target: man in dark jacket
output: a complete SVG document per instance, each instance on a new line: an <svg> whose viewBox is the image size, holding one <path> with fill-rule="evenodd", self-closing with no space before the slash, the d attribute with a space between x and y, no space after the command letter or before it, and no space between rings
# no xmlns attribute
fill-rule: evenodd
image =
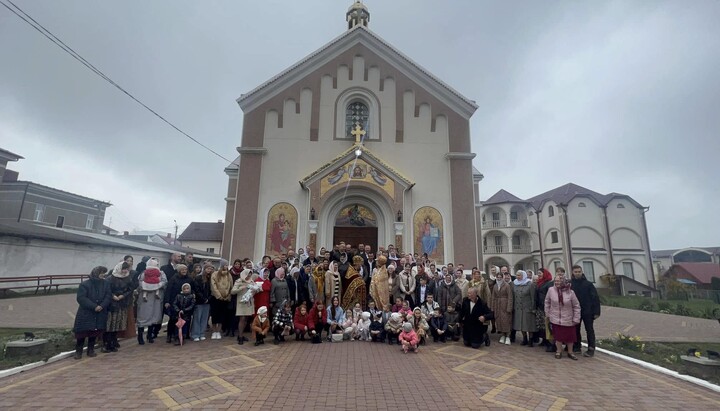
<svg viewBox="0 0 720 411"><path fill-rule="evenodd" d="M180 253L172 253L169 263L159 268L166 276L168 282L170 282L177 273L176 266L182 262L182 258Z"/></svg>
<svg viewBox="0 0 720 411"><path fill-rule="evenodd" d="M572 268L573 277L571 282L573 290L581 306L581 323L584 323L586 333L588 342L588 349L583 355L586 357L593 357L595 348L595 334L593 324L595 319L599 318L601 312L599 296L594 285L586 279L582 269L579 265L574 265ZM573 347L573 351L577 353L581 353L581 324L577 324L576 329L577 340Z"/></svg>
<svg viewBox="0 0 720 411"><path fill-rule="evenodd" d="M475 288L468 289L468 297L463 300L460 312L460 322L463 327L463 341L464 345L477 349L484 343L487 347L491 344L487 332L487 325L484 323L494 318L493 314L484 301L480 299Z"/></svg>

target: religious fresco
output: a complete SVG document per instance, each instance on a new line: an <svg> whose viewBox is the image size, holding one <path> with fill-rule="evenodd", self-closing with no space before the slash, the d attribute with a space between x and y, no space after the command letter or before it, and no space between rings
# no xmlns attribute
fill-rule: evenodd
<svg viewBox="0 0 720 411"><path fill-rule="evenodd" d="M428 205L417 210L413 218L414 234L414 252L423 253L427 253L429 258L439 264L444 264L443 223L442 216L438 210Z"/></svg>
<svg viewBox="0 0 720 411"><path fill-rule="evenodd" d="M335 221L335 227L377 227L377 218L374 212L362 205L355 204L344 207L338 214Z"/></svg>
<svg viewBox="0 0 720 411"><path fill-rule="evenodd" d="M298 218L298 213L294 206L285 202L274 204L268 213L265 249L265 254L273 256L288 252L288 250L296 248L296 237Z"/></svg>
<svg viewBox="0 0 720 411"><path fill-rule="evenodd" d="M325 177L321 180L320 189L320 195L322 196L336 185L350 182L350 184L355 181L362 181L377 186L388 194L391 198L395 198L395 182L381 171L361 159L353 159L332 171Z"/></svg>

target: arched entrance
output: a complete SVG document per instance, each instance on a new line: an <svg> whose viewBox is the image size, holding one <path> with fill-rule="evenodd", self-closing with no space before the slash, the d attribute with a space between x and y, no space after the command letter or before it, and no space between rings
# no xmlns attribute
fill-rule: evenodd
<svg viewBox="0 0 720 411"><path fill-rule="evenodd" d="M384 246L393 243L393 213L387 201L379 194L363 188L351 188L344 192L339 192L328 199L319 214L318 248L323 246L330 248L342 241L356 246L360 243L370 244L374 252L378 249L379 244Z"/></svg>

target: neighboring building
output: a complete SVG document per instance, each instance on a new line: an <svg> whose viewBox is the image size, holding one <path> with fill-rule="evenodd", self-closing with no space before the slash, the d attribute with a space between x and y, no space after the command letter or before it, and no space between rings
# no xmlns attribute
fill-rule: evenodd
<svg viewBox="0 0 720 411"><path fill-rule="evenodd" d="M570 183L529 199L523 200L502 189L479 206L484 261L486 269L490 266L506 264L516 269L537 269L544 266L552 272L560 265L568 270L572 264L581 265L589 280L601 286L600 276L609 273L623 276L642 285L655 288L645 216L647 209L628 196L616 193L603 195L583 187Z"/></svg>
<svg viewBox="0 0 720 411"><path fill-rule="evenodd" d="M30 222L36 224L102 233L105 211L111 204L107 202L90 198L28 181L18 180L18 173L6 168L7 161L16 161L23 158L7 151L0 149L0 171L2 178L0 185L0 222Z"/></svg>
<svg viewBox="0 0 720 411"><path fill-rule="evenodd" d="M102 233L106 234L107 235L115 236L116 235L120 232L108 226L104 225L102 227Z"/></svg>
<svg viewBox="0 0 720 411"><path fill-rule="evenodd" d="M695 286L699 289L711 289L711 282L713 277L717 277L720 278L720 265L711 263L703 262L698 263L690 262L672 264L667 271L662 275L666 277L671 276L686 284Z"/></svg>
<svg viewBox="0 0 720 411"><path fill-rule="evenodd" d="M221 250L224 224L221 219L217 222L192 222L183 232L178 238L184 246L202 250L204 250L209 253L215 253L219 254Z"/></svg>
<svg viewBox="0 0 720 411"><path fill-rule="evenodd" d="M720 266L720 247L688 247L680 249L656 250L652 251L653 262L653 266L656 278L663 274L673 265L679 263L713 263Z"/></svg>
<svg viewBox="0 0 720 411"><path fill-rule="evenodd" d="M174 245L181 246L182 242L173 238L172 234L168 233L155 232L151 231L134 231L132 234L126 231L121 234L116 234L116 237L120 237L126 239L135 241L152 243L162 245Z"/></svg>
<svg viewBox="0 0 720 411"><path fill-rule="evenodd" d="M236 100L244 113L240 154L225 170L229 178L222 255L229 259L247 257L257 260L264 255L277 255L300 246L331 247L343 240L354 245L362 243L376 247L393 244L405 252L427 252L436 263L460 262L469 267L479 264L475 207L481 174L473 168L469 120L477 108L476 104L437 78L368 29L369 12L361 2L355 2L347 12L348 30L288 69ZM289 36L297 35L290 26L284 26Z"/></svg>

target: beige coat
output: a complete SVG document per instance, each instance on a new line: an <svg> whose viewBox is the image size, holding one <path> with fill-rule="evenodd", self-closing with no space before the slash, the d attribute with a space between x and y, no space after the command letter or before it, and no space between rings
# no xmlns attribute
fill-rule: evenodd
<svg viewBox="0 0 720 411"><path fill-rule="evenodd" d="M232 277L228 271L226 275L219 274L221 273L218 270L211 275L211 293L216 299L226 301L231 301L231 294L230 294L233 284Z"/></svg>
<svg viewBox="0 0 720 411"><path fill-rule="evenodd" d="M491 289L491 303L490 307L493 312L495 317L496 327L497 331L501 333L507 333L511 332L513 323L513 291L510 284L503 282L499 290L495 284Z"/></svg>

